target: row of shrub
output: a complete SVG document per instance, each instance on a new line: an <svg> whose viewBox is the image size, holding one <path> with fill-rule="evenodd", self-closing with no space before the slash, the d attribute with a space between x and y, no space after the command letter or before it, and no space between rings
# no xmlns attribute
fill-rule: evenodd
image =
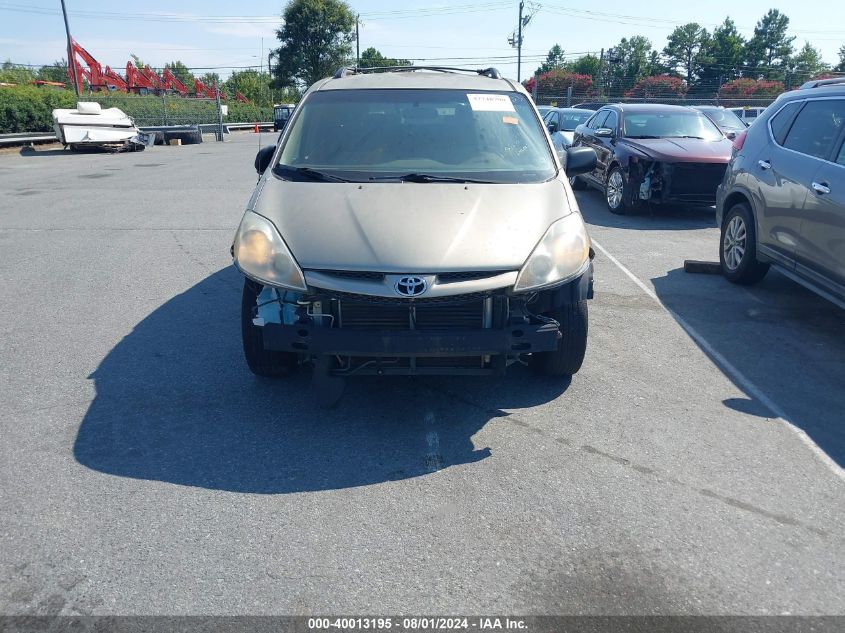
<svg viewBox="0 0 845 633"><path fill-rule="evenodd" d="M119 93L97 93L81 96L78 100L99 102L103 108L118 107L135 120L138 126L187 125L217 122L217 110L214 101L171 96L139 95ZM58 108L76 108L77 96L71 91L29 86L9 87L0 87L0 134L20 132L45 132L53 130L52 110ZM228 115L223 121L236 122L264 122L273 120L273 108L233 102L228 104Z"/></svg>

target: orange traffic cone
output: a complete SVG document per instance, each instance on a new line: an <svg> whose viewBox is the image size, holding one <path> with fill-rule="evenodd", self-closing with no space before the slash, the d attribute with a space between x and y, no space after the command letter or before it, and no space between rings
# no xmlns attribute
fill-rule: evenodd
<svg viewBox="0 0 845 633"><path fill-rule="evenodd" d="M254 129L254 133L260 133L260 127L258 123L255 123Z"/></svg>

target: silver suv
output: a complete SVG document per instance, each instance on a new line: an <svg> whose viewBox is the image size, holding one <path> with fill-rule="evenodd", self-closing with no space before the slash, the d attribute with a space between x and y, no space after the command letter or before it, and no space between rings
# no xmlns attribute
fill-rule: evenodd
<svg viewBox="0 0 845 633"><path fill-rule="evenodd" d="M721 230L720 257L723 274L732 282L747 284L758 282L773 265L782 273L845 308L845 78L810 82L798 90L783 94L745 131L734 140L734 154L717 194L717 217Z"/></svg>
<svg viewBox="0 0 845 633"><path fill-rule="evenodd" d="M587 299L592 298L592 250L587 232L560 161L567 163L569 175L593 170L596 159L594 151L583 147L558 156L525 89L491 69L473 72L419 67L367 73L344 69L309 88L275 147L261 149L255 163L261 176L234 239L234 264L246 276L242 302L243 347L250 370L261 376L284 376L303 363L314 364L316 377L367 374L500 374L512 363L528 362L557 377L577 373L585 354L588 322Z"/></svg>

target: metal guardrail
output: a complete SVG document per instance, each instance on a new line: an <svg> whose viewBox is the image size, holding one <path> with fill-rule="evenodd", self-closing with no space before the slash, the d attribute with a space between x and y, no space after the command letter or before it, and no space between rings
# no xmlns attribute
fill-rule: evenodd
<svg viewBox="0 0 845 633"><path fill-rule="evenodd" d="M37 132L33 133L17 133L0 135L0 146L6 145L27 144L37 142L54 142L58 140L54 133L48 132L40 133Z"/></svg>
<svg viewBox="0 0 845 633"><path fill-rule="evenodd" d="M51 132L31 132L27 133L20 133L0 134L0 147L5 146L25 145L34 143L57 142L58 138ZM194 126L165 126L139 127L143 131L159 131L192 129L199 128L202 133L213 133L217 131L217 124L201 124ZM253 129L257 123L224 123L224 133L229 133L230 130L242 130ZM258 122L259 127L263 130L273 129L273 122Z"/></svg>

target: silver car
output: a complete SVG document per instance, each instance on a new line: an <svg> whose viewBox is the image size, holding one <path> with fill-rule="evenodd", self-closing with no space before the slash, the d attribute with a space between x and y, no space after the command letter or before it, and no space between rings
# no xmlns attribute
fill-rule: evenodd
<svg viewBox="0 0 845 633"><path fill-rule="evenodd" d="M530 363L546 374L569 377L580 369L585 353L593 274L591 242L560 161L527 93L518 83L504 79L495 69L476 72L422 69L366 74L341 69L335 76L318 82L307 91L276 147L263 148L255 160L261 176L235 236L232 252L235 264L245 276L242 304L243 345L249 369L261 376L283 376L305 363L314 365L315 376L455 374L502 374L510 364ZM596 159L593 149L579 148L564 155L569 175L593 170Z"/></svg>

